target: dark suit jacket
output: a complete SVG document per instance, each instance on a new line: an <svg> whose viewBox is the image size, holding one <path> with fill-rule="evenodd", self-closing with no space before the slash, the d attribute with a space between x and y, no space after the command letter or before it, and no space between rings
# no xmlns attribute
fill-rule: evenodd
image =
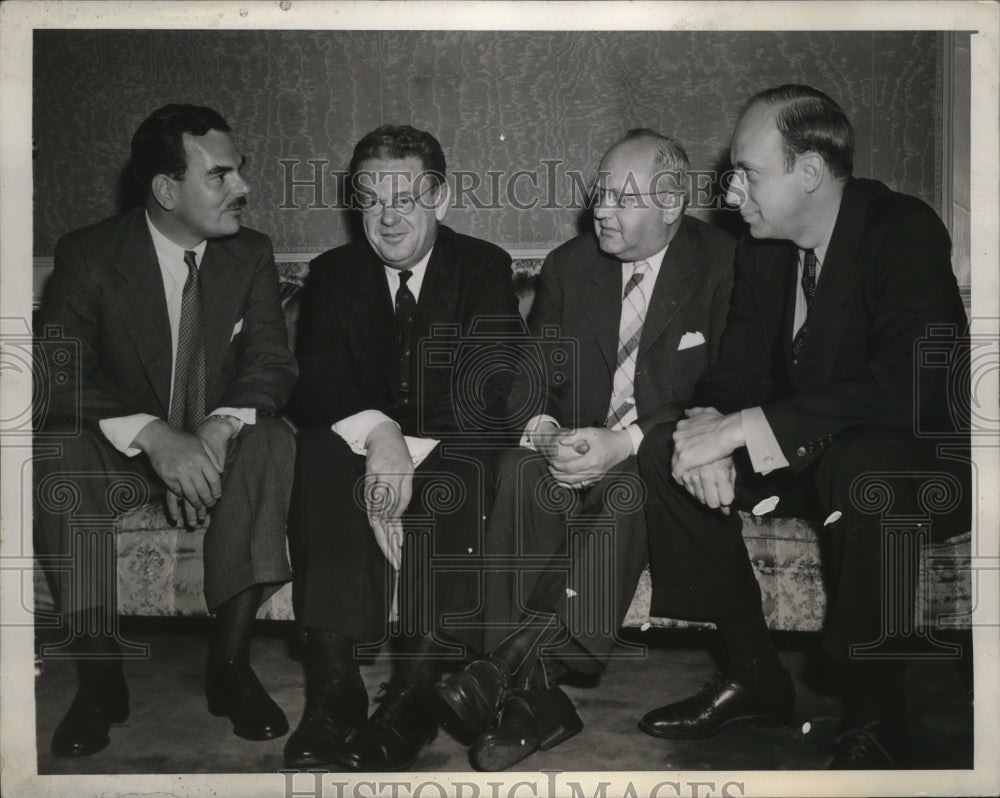
<svg viewBox="0 0 1000 798"><path fill-rule="evenodd" d="M694 385L718 350L729 302L735 242L728 233L686 215L665 254L644 321L636 362L635 393L639 426L645 431L656 423L677 418L692 396ZM585 233L556 248L545 260L528 322L533 335L552 345L544 335L544 328L556 329L565 346L569 361L558 369L547 368L548 378L541 401L534 401L538 411L551 415L566 427L605 425L616 368L623 287L621 261L602 253L593 234ZM531 372L527 370L511 391L511 405L533 403ZM683 334L700 332L705 340L703 345L678 350Z"/></svg>
<svg viewBox="0 0 1000 798"><path fill-rule="evenodd" d="M494 420L501 420L509 384L509 370L490 369L490 349L502 358L502 339L489 334L500 317L504 330L517 320L517 305L513 288L510 257L499 247L440 225L420 291L414 322L410 382L413 387L409 404L400 403L399 357L393 299L389 292L383 264L367 242L355 242L327 252L313 260L304 289L296 345L301 374L290 404L290 414L302 425L327 425L366 409L378 409L399 423L404 434L434 436L450 433L493 431ZM479 378L455 380L469 365L474 371L479 361Z"/></svg>
<svg viewBox="0 0 1000 798"><path fill-rule="evenodd" d="M788 241L757 241L746 236L739 245L731 308L719 359L698 385L695 401L727 412L758 405L762 408L791 467L799 471L813 461L842 429L865 422L912 429L916 410L925 420L947 413L948 368L925 373L915 396L916 343L927 336L929 325L951 325L960 337L966 325L966 317L950 262L950 243L946 230L932 209L916 198L893 192L877 181L853 179L848 182L822 269L799 364L791 366L791 349L797 267L797 248Z"/></svg>
<svg viewBox="0 0 1000 798"><path fill-rule="evenodd" d="M77 421L93 426L101 419L144 412L166 419L168 413L172 364L170 329L160 267L141 207L127 213L67 234L57 244L53 271L34 327L39 337L50 327L73 342L71 363L45 363L49 422ZM281 409L296 378L296 365L288 348L271 243L265 235L244 227L234 236L208 242L201 264L205 325L207 411L219 406L255 408L272 414ZM237 335L232 334L240 319L243 326ZM51 348L39 346L43 359ZM55 376L70 375L65 382Z"/></svg>

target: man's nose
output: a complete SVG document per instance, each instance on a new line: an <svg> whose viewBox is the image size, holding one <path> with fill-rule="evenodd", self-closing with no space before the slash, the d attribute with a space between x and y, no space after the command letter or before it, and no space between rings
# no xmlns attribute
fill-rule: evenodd
<svg viewBox="0 0 1000 798"><path fill-rule="evenodd" d="M234 193L241 195L247 195L252 191L250 186L239 172L234 172L234 185L233 187Z"/></svg>
<svg viewBox="0 0 1000 798"><path fill-rule="evenodd" d="M725 202L729 205L738 208L742 206L746 201L745 180L740 175L733 174L730 178L725 197Z"/></svg>

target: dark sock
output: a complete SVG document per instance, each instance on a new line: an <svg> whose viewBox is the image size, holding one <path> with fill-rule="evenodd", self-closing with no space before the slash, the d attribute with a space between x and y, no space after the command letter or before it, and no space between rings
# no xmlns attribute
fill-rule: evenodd
<svg viewBox="0 0 1000 798"><path fill-rule="evenodd" d="M394 666L392 681L420 691L433 687L450 659L441 655L446 651L430 635L411 638L407 637L398 640L395 651L398 658Z"/></svg>
<svg viewBox="0 0 1000 798"><path fill-rule="evenodd" d="M220 665L229 661L248 658L252 625L263 596L263 586L256 585L225 601L217 607L210 649L210 662L214 665Z"/></svg>
<svg viewBox="0 0 1000 798"><path fill-rule="evenodd" d="M511 673L514 683L522 682L540 656L540 649L546 645L558 641L566 636L566 630L560 618L555 615L537 613L524 620L518 628L502 640L490 653L490 657L504 661Z"/></svg>

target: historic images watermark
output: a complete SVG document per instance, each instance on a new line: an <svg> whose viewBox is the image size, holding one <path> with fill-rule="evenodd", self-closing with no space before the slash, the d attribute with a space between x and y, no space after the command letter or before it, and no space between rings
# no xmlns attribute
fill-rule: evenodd
<svg viewBox="0 0 1000 798"><path fill-rule="evenodd" d="M281 770L284 780L284 798L611 798L615 796L622 798L740 798L747 794L745 781L710 779L689 780L669 779L648 784L637 779L613 778L590 782L561 778L561 770L542 770L537 777L515 781L487 781L482 784L470 781L453 781L447 784L431 778L416 778L392 780L339 780L336 774L311 771Z"/></svg>
<svg viewBox="0 0 1000 798"><path fill-rule="evenodd" d="M600 202L610 202L621 207L648 207L671 208L678 194L686 197L687 207L700 210L720 210L738 208L746 198L738 170L684 170L662 169L643 179L628 174L623 185L607 188L608 173L602 172L592 175L566 167L564 160L545 159L530 168L479 171L453 170L446 175L430 171L419 173L406 193L416 207L434 208L440 198L430 187L447 184L451 209L540 211L578 209ZM279 159L282 183L278 210L365 209L371 204L365 200L368 185L387 181L391 196L397 196L403 173L388 171L361 171L352 175L345 170L329 168L331 162L325 158L305 159Z"/></svg>

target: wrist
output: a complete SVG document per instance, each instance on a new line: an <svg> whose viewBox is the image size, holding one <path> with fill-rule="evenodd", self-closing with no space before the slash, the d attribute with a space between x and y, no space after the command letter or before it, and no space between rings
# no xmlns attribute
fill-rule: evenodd
<svg viewBox="0 0 1000 798"><path fill-rule="evenodd" d="M210 422L217 423L225 423L229 428L232 435L236 435L242 428L242 421L234 416L226 414L218 413L207 416L199 427Z"/></svg>
<svg viewBox="0 0 1000 798"><path fill-rule="evenodd" d="M746 439L743 427L741 414L738 412L726 415L724 422L726 429L726 439L730 453L746 445Z"/></svg>

